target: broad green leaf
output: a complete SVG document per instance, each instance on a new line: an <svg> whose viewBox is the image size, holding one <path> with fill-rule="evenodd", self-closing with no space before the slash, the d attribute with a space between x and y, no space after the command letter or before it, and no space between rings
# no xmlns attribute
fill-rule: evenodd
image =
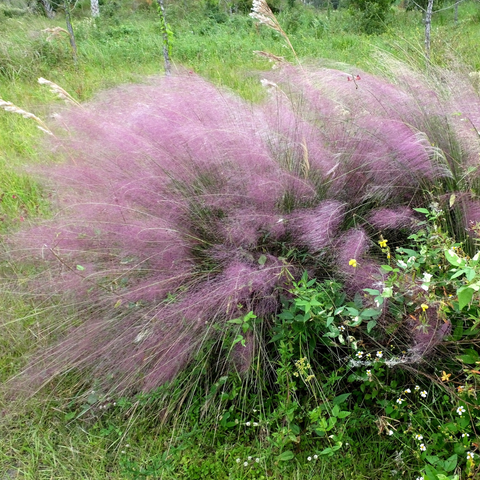
<svg viewBox="0 0 480 480"><path fill-rule="evenodd" d="M473 288L469 287L461 287L461 288L457 290L457 294L459 303L459 309L461 310L471 302L473 296L474 290Z"/></svg>
<svg viewBox="0 0 480 480"><path fill-rule="evenodd" d="M414 210L420 213L428 214L430 213L428 209L422 208L415 208L412 210Z"/></svg>
<svg viewBox="0 0 480 480"><path fill-rule="evenodd" d="M450 278L450 279L454 279L464 274L465 272L466 274L466 269L459 269L461 270L457 270Z"/></svg>
<svg viewBox="0 0 480 480"><path fill-rule="evenodd" d="M475 364L478 360L479 362L480 358L478 352L472 349L466 349L464 355L461 355L457 357L460 360L464 363L469 364Z"/></svg>
<svg viewBox="0 0 480 480"><path fill-rule="evenodd" d="M460 340L464 334L464 329L462 325L457 325L457 326L454 330L453 334L452 335L453 339L456 341Z"/></svg>
<svg viewBox="0 0 480 480"><path fill-rule="evenodd" d="M337 417L333 416L328 418L328 426L326 430L329 431L336 425L337 421Z"/></svg>
<svg viewBox="0 0 480 480"><path fill-rule="evenodd" d="M340 411L337 416L340 420L341 419L345 418L351 414L351 412L347 411Z"/></svg>
<svg viewBox="0 0 480 480"><path fill-rule="evenodd" d="M293 459L294 457L294 455L292 451L288 450L283 452L277 457L278 462L279 461L288 461Z"/></svg>
<svg viewBox="0 0 480 480"><path fill-rule="evenodd" d="M471 282L475 277L476 273L474 269L469 267L466 270L466 277L469 282Z"/></svg>
<svg viewBox="0 0 480 480"><path fill-rule="evenodd" d="M453 454L452 456L445 460L444 465L444 467L445 471L449 472L454 470L455 469L457 464L458 458L457 454Z"/></svg>
<svg viewBox="0 0 480 480"><path fill-rule="evenodd" d="M370 333L372 329L376 326L377 322L374 320L372 320L368 322L367 327L367 333Z"/></svg>
<svg viewBox="0 0 480 480"><path fill-rule="evenodd" d="M425 480L436 480L438 479L436 470L432 467L428 465L425 465L425 476L424 474Z"/></svg>
<svg viewBox="0 0 480 480"><path fill-rule="evenodd" d="M239 325L243 324L243 319L237 318L229 320L228 319L227 323L234 324L239 324Z"/></svg>
<svg viewBox="0 0 480 480"><path fill-rule="evenodd" d="M370 308L369 309L365 309L361 314L360 316L363 318L371 318L380 316L382 310Z"/></svg>
<svg viewBox="0 0 480 480"><path fill-rule="evenodd" d="M332 402L333 402L334 405L339 405L343 403L351 394L352 393L344 393L346 394L342 394L334 398Z"/></svg>
<svg viewBox="0 0 480 480"><path fill-rule="evenodd" d="M76 269L80 271L86 270L85 269L84 267L80 265L76 265Z"/></svg>
<svg viewBox="0 0 480 480"><path fill-rule="evenodd" d="M449 249L444 252L446 258L448 262L454 266L460 267L465 265L465 259L460 258L457 254L453 249Z"/></svg>
<svg viewBox="0 0 480 480"><path fill-rule="evenodd" d="M259 265L264 265L266 262L267 258L266 256L262 254L259 258L258 261Z"/></svg>
<svg viewBox="0 0 480 480"><path fill-rule="evenodd" d="M333 453L333 451L331 447L329 447L325 449L318 455L328 455Z"/></svg>

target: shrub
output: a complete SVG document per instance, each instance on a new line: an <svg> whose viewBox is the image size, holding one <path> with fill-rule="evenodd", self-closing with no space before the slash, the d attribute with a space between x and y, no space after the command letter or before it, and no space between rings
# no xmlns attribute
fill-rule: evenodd
<svg viewBox="0 0 480 480"><path fill-rule="evenodd" d="M388 25L391 8L394 2L391 0L350 0L349 5L356 22L358 22L358 26L359 30L367 34L375 34L382 33Z"/></svg>
<svg viewBox="0 0 480 480"><path fill-rule="evenodd" d="M381 269L379 241L383 233L391 248L403 245L423 216L413 209L429 207L434 197L445 212L445 222L453 236L477 220L478 205L471 194L477 191L476 169L465 170L474 159L474 149L458 147L471 132L456 114L460 105L472 124L478 121L478 109L470 90L442 92L433 90L406 69L396 71L399 86L362 72L354 75L337 70L286 68L266 82L272 96L265 105L254 107L190 74L112 90L80 109L63 112L57 125L58 147L70 152L71 162L47 170L59 194L57 217L16 237L12 255L46 263L49 277L29 286L51 298L66 297L68 306L77 305L79 319L72 328L62 325L63 338L48 350L35 355L23 378L34 384L68 371L85 369L84 384L95 382L118 391L150 390L173 378L207 347L217 360L209 365L211 378L217 378L232 369L245 372L264 347L274 317L283 310L295 284L306 270L309 278L341 280L350 300L367 288L381 290L390 275ZM386 332L398 321L378 312ZM448 199L456 192L457 201L452 210ZM251 315L262 320L233 322ZM231 329L246 329L241 339ZM416 88L410 90L404 79L409 78ZM434 339L440 343L445 332ZM252 325L263 322L258 331Z"/></svg>

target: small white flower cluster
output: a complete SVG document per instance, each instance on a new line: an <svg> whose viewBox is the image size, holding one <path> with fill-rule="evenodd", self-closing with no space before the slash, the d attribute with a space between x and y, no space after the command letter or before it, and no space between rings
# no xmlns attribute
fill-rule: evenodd
<svg viewBox="0 0 480 480"><path fill-rule="evenodd" d="M122 454L126 454L126 450L122 450L121 453ZM130 446L131 445L127 444L126 443L125 448L129 448Z"/></svg>
<svg viewBox="0 0 480 480"><path fill-rule="evenodd" d="M314 454L312 458L312 456L308 456L307 458L307 462L308 460L309 462L313 460L317 460L318 459L318 455L316 453L315 456Z"/></svg>
<svg viewBox="0 0 480 480"><path fill-rule="evenodd" d="M426 291L429 289L431 280L433 275L430 274L426 272L424 272L422 280L422 284L420 288L421 288Z"/></svg>
<svg viewBox="0 0 480 480"><path fill-rule="evenodd" d="M466 410L464 406L459 406L456 410L457 414L461 416L466 412Z"/></svg>
<svg viewBox="0 0 480 480"><path fill-rule="evenodd" d="M257 422L253 422L247 421L245 424L245 426L249 427L251 426L255 427L259 426L259 423Z"/></svg>
<svg viewBox="0 0 480 480"><path fill-rule="evenodd" d="M412 256L407 260L407 262L402 261L404 260L398 260L397 263L401 268L406 269L410 267L415 263L416 257Z"/></svg>
<svg viewBox="0 0 480 480"><path fill-rule="evenodd" d="M475 457L474 453L469 451L468 453L467 451L467 460L473 461L474 459L474 455Z"/></svg>
<svg viewBox="0 0 480 480"><path fill-rule="evenodd" d="M255 463L260 463L260 458L256 457L255 460L252 456L248 456L247 459L248 460L243 461L243 465L245 467L249 466L249 462L251 462L254 460L254 464ZM242 462L241 458L237 458L236 461L237 465L238 464L242 463Z"/></svg>

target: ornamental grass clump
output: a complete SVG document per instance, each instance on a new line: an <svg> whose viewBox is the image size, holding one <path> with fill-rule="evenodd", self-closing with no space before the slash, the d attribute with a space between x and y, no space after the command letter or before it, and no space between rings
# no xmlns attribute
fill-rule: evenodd
<svg viewBox="0 0 480 480"><path fill-rule="evenodd" d="M28 289L58 307L59 328L51 328L52 345L35 353L15 385L39 386L68 373L81 372L84 387L95 383L116 392L151 390L173 379L207 349L215 357L208 364L213 380L232 370L246 372L259 354L268 355L274 320L292 296L292 286L304 275L320 280L335 279L343 282L349 299L365 295L365 288L377 289L383 301L365 300L371 307L379 307L379 327L385 330L376 340L376 350L382 350L382 342L388 342L392 324L385 287L389 273L379 267L386 262L379 239L388 238L388 248L394 249L420 228L425 216L414 208L427 207L436 199L457 232L477 218L477 169L460 170L463 162L471 166L471 157L452 147L460 144L467 124L456 122L456 111L447 103L442 111L438 94L427 87L415 92L364 72L352 75L338 69L287 67L268 76L276 85L265 104L253 106L193 75L149 80L143 84L126 86L101 94L92 103L61 112L52 128L55 133L53 148L69 154L63 163L45 168L44 174L57 196L55 217L11 238L9 258L31 262L43 272L28 281ZM449 327L417 338L406 335L407 348L416 348L417 359L441 342ZM472 95L468 121L475 127L478 99ZM232 339L232 324L244 329ZM462 202L447 202L456 191Z"/></svg>

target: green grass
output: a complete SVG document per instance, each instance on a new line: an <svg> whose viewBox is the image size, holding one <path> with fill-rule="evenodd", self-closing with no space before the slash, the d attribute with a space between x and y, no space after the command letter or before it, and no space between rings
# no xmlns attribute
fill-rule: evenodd
<svg viewBox="0 0 480 480"><path fill-rule="evenodd" d="M297 445L295 462L277 462L277 455L259 434L216 432L212 423L210 435L205 436L205 426L199 426L193 412L182 425L170 430L162 425L160 412L147 406L118 400L103 414L76 391L77 380L70 385L62 383L21 404L3 394L0 398L0 478L37 479L83 479L94 480L138 478L191 479L339 479L343 478L372 479L390 478L390 470L400 469L393 459L393 453L373 430L370 435L350 439L350 448L340 455L313 463L306 459L315 446L306 440ZM160 27L154 11L123 12L113 17L102 18L95 22L81 16L73 18L78 46L78 65L74 65L67 39L62 37L47 41L43 29L54 26L65 26L60 14L53 22L35 15L0 19L0 97L46 120L62 103L35 81L42 76L59 84L80 101L88 101L99 91L122 83L142 81L145 76L161 73L163 63ZM294 60L277 33L256 25L246 16L226 16L222 24L208 17L170 19L174 35L172 56L175 67L190 70L232 90L250 101L260 101L265 96L258 82L258 73L271 67L267 61L253 54L253 50L264 50ZM346 11L317 13L306 11L284 13L279 16L301 61L327 63L340 62L371 71L381 70L372 60L376 51L386 51L406 61L422 64L423 33L420 15L416 12L396 12L392 24L382 36L370 37L357 34L353 20ZM38 147L45 139L32 120L0 110L0 234L17 230L22 224L50 214L50 194L28 174L28 167L45 160ZM0 384L18 373L25 364L25 356L42 341L42 332L48 331L50 307L20 296L11 284L2 284L0 294L2 306L0 352ZM432 62L451 68L461 64L472 70L480 70L478 4L460 5L458 25L453 24L451 10L433 18ZM133 468L162 474L135 476ZM249 455L261 461L242 467ZM0 272L11 274L12 265L2 265Z"/></svg>

